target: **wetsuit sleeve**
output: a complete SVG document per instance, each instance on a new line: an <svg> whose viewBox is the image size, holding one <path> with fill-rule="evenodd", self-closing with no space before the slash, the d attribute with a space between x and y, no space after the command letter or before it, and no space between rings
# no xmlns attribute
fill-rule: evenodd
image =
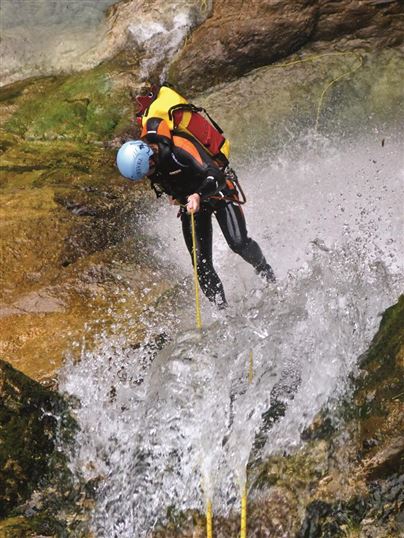
<svg viewBox="0 0 404 538"><path fill-rule="evenodd" d="M193 143L188 140L181 137L174 136L174 141L175 155L181 165L188 169L191 174L202 179L195 190L201 197L208 196L215 194L224 188L226 183L225 178L223 173L207 154L202 154Z"/></svg>
<svg viewBox="0 0 404 538"><path fill-rule="evenodd" d="M201 197L215 194L224 188L225 184L224 174L219 169L213 170L215 169L208 169L206 177L201 184L197 192Z"/></svg>

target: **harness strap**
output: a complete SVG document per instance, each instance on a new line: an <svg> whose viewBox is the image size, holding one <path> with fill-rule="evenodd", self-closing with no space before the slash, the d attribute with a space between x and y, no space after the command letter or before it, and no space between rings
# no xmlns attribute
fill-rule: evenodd
<svg viewBox="0 0 404 538"><path fill-rule="evenodd" d="M220 134L223 134L224 132L214 119L210 115L203 107L198 107L192 104L188 103L189 104L178 104L171 107L168 112L169 119L172 121L174 112L179 110L183 110L191 112L198 112L196 113L204 112L212 124Z"/></svg>

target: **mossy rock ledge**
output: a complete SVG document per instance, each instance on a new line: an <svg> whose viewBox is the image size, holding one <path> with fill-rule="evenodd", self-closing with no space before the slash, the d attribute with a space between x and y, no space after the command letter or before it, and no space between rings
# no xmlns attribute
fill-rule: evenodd
<svg viewBox="0 0 404 538"><path fill-rule="evenodd" d="M136 183L125 180L120 176L115 164L117 147L127 138L136 136L130 120L133 113L128 81L116 73L114 64L107 64L84 73L26 80L0 89L0 256L3 264L0 279L0 315L2 322L0 341L0 355L15 367L36 380L55 378L65 355L82 336L84 327L101 321L103 328L108 329L127 310L135 321L139 313L147 304L156 301L171 285L162 273L153 287L156 268L142 229L137 224L137 216L144 213L155 197L146 181ZM134 345L142 339L142 326L140 321L127 337ZM153 290L144 298L143 288Z"/></svg>

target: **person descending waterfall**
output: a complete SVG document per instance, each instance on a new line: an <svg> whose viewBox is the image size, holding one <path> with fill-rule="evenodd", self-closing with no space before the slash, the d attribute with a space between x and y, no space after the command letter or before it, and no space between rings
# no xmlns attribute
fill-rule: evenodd
<svg viewBox="0 0 404 538"><path fill-rule="evenodd" d="M183 235L193 263L193 247L191 213L194 213L198 279L203 292L208 299L219 307L223 307L227 304L223 285L213 265L212 258L212 215L214 214L230 248L254 267L255 271L269 282L275 282L274 272L266 260L257 242L248 236L245 219L240 203L237 178L233 170L229 168L228 161L223 149L225 138L217 131L218 127L209 116L214 128L198 113L202 110L189 104L171 88L165 85L147 96L137 98L141 107L138 113L142 127L140 139L128 141L118 150L117 165L120 172L126 178L137 181L147 175L157 195L168 194L172 203L180 205L179 215L181 219ZM205 122L202 128L211 127L210 142L215 134L221 137L220 145L223 151L210 151L195 129L183 129L180 123L188 113L188 125L194 127L197 122ZM170 107L174 98L180 102Z"/></svg>

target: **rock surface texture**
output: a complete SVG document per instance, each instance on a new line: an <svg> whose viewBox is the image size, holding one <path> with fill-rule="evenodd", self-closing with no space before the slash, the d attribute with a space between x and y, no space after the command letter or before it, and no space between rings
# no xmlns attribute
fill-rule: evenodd
<svg viewBox="0 0 404 538"><path fill-rule="evenodd" d="M318 50L349 49L359 46L384 47L401 45L404 39L404 4L398 1L376 1L346 0L338 1L316 0L295 0L291 2L272 0L252 1L247 4L240 0L228 0L221 2L215 2L212 15L194 31L191 37L174 62L171 69L171 78L187 90L195 93L210 86L242 75L250 70L276 61L298 51L305 45L314 44Z"/></svg>
<svg viewBox="0 0 404 538"><path fill-rule="evenodd" d="M58 394L45 388L16 370L9 364L0 360L0 515L0 519L8 514L10 510L25 501L39 484L47 476L49 469L49 461L54 449L57 426L57 417L61 412L64 406L61 398Z"/></svg>

